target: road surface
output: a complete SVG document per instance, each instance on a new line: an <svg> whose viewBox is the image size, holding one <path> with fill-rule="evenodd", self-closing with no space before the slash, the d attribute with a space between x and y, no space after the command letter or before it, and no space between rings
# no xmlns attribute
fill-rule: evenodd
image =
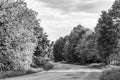
<svg viewBox="0 0 120 80"><path fill-rule="evenodd" d="M98 80L98 76L99 78L101 71L102 73L102 69L95 69L85 68L80 66L70 65L64 64L62 65L58 65L61 66L63 66L61 68L59 67L59 69L57 68L49 71L45 71L33 74L23 76L10 78L4 79L1 80ZM64 66L64 69L63 67ZM65 69L66 68L68 69Z"/></svg>

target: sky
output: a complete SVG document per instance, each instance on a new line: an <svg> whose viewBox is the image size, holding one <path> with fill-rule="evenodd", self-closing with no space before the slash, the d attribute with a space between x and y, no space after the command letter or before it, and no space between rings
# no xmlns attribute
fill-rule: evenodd
<svg viewBox="0 0 120 80"><path fill-rule="evenodd" d="M43 26L45 33L46 31L49 36L47 37L52 41L54 41L60 37L67 35L68 35L73 28L80 24L84 26L85 28L89 28L93 30L97 23L98 19L100 16L102 10L108 10L112 5L114 1L115 0L25 0L26 3L27 1L27 6L32 9L39 13L38 14L37 18L41 20L40 25L42 28Z"/></svg>

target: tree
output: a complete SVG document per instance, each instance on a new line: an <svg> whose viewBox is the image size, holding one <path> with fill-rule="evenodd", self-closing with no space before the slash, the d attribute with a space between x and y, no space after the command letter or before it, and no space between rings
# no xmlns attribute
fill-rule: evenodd
<svg viewBox="0 0 120 80"><path fill-rule="evenodd" d="M43 32L43 29L41 34L41 30L40 29L36 29L40 31L36 33L40 33L37 38L38 39L38 43L36 49L34 53L34 56L39 57L43 57L47 54L49 45L48 35L47 34Z"/></svg>
<svg viewBox="0 0 120 80"><path fill-rule="evenodd" d="M99 55L98 57L96 46L96 34L89 29L82 27L84 26L79 25L76 27L74 27L70 34L64 38L66 39L64 45L65 43L64 48L62 52L62 56L64 57L65 61L72 63L77 63L84 64L89 63L100 62Z"/></svg>
<svg viewBox="0 0 120 80"><path fill-rule="evenodd" d="M113 54L118 54L120 50L119 46L120 34L120 24L119 20L120 16L119 13L120 15L120 5L119 7L120 3L120 0L116 0L112 6L112 8L107 11L109 12L103 11L100 19L99 20L97 25L95 29L97 36L97 46L99 53L99 54L101 57L103 61L103 62L107 63L105 62L109 62L109 56Z"/></svg>
<svg viewBox="0 0 120 80"><path fill-rule="evenodd" d="M13 1L15 0L1 0L0 3L0 56L0 63L4 64L7 70L8 69L29 69L32 62L32 56L34 51L37 44L37 37L35 29L40 27L39 25L39 21L40 20L36 19L37 14L36 12L32 10L27 8L27 6L25 2L21 0Z"/></svg>
<svg viewBox="0 0 120 80"><path fill-rule="evenodd" d="M48 51L48 57L52 60L54 60L53 51L54 45L54 41L53 41L49 44Z"/></svg>
<svg viewBox="0 0 120 80"><path fill-rule="evenodd" d="M79 59L79 63L81 64L94 63L100 62L100 59L97 53L96 44L95 40L96 38L95 33L88 29L87 29L85 34L83 35L81 40L80 41L77 45L76 50L77 55L78 53Z"/></svg>
<svg viewBox="0 0 120 80"><path fill-rule="evenodd" d="M44 34L43 28L38 27L38 28L35 29L35 30L37 34L37 47L36 47L34 52L33 55L33 61L31 65L33 67L37 67L35 68L42 67L43 66L43 62L45 61L45 56L48 55L49 47L49 43L48 36L45 32ZM44 61L43 60L44 58ZM45 63L45 64L46 64L47 63Z"/></svg>
<svg viewBox="0 0 120 80"><path fill-rule="evenodd" d="M59 61L63 61L64 59L63 55L61 54L64 52L65 40L63 37L60 37L55 43L53 49L53 51L54 61L58 62Z"/></svg>
<svg viewBox="0 0 120 80"><path fill-rule="evenodd" d="M80 25L76 26L78 27L74 27L69 36L67 42L66 40L66 44L64 50L64 54L66 57L66 61L74 63L75 62L79 62L79 57L77 52L76 54L76 49L78 42L80 42L82 38L82 37L85 33L86 32L84 27Z"/></svg>

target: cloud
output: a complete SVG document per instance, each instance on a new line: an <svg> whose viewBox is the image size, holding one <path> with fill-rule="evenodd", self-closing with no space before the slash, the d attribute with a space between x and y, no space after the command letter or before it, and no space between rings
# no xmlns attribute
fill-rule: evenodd
<svg viewBox="0 0 120 80"><path fill-rule="evenodd" d="M96 25L98 18L101 13L101 10L106 10L111 7L111 5L114 0L25 0L27 3L28 7L38 12L38 14L37 18L41 19L40 26L44 28L44 30L49 36L48 38L53 41L54 41L59 38L59 37L64 36L70 33L70 31L74 28L72 27L76 27L76 25L80 24L87 28L89 28L93 30Z"/></svg>
<svg viewBox="0 0 120 80"><path fill-rule="evenodd" d="M108 0L110 1L106 0L37 0L46 4L43 4L47 7L52 7L50 8L58 9L65 12L73 12L73 11L77 12L78 11L90 13L99 13L100 11L105 9L111 6L111 2L113 2L113 0Z"/></svg>

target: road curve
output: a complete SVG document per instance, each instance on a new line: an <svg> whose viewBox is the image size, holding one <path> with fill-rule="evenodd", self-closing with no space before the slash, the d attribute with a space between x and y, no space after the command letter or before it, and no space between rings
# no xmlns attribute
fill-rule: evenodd
<svg viewBox="0 0 120 80"><path fill-rule="evenodd" d="M1 80L98 80L98 79L100 75L103 70L104 69L98 69L88 68L87 66L83 66L70 64L56 63L51 63L54 64L54 69L47 71L43 71L41 72L28 75L27 75L16 77L9 78L3 79Z"/></svg>
<svg viewBox="0 0 120 80"><path fill-rule="evenodd" d="M98 78L100 74L102 71L103 70L93 69L89 69L85 68L87 69L76 69L62 70L55 70L45 71L37 73L24 76L10 78L6 79L1 79L4 80L98 80Z"/></svg>

